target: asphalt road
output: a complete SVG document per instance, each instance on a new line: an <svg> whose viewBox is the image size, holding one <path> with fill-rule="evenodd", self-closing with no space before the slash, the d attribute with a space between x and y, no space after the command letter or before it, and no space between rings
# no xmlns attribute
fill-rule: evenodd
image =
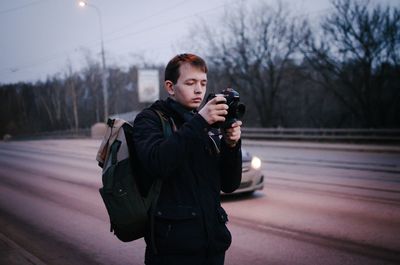
<svg viewBox="0 0 400 265"><path fill-rule="evenodd" d="M262 159L265 178L265 188L251 196L225 196L222 203L229 215L229 227L233 236L233 244L227 253L226 264L238 265L293 264L400 264L400 152L371 151L361 148L337 148L333 145L315 146L277 145L273 144L248 142L244 147ZM109 233L108 218L98 192L101 183L100 170L94 162L99 140L47 140L40 141L0 142L0 242L11 242L28 256L31 264L143 264L144 242L140 240L130 243L121 243ZM25 264L16 256L0 250L0 264Z"/></svg>

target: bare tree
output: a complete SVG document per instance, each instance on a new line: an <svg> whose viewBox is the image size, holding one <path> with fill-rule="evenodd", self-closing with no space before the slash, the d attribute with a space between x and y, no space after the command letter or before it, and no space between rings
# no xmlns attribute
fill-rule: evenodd
<svg viewBox="0 0 400 265"><path fill-rule="evenodd" d="M216 29L206 25L201 30L207 45L205 49L208 61L216 68L223 69L231 84L250 97L253 104L256 108L262 126L276 126L280 123L272 119L276 108L276 101L285 80L285 69L294 57L302 38L302 22L299 17L295 17L280 3L277 10L263 2L251 7L241 4L230 8L221 23L221 28ZM204 40L200 43L204 45Z"/></svg>
<svg viewBox="0 0 400 265"><path fill-rule="evenodd" d="M65 97L62 95L63 93L61 82L56 75L51 78L48 78L45 83L38 82L33 90L34 95L34 99L39 109L43 108L45 112L49 122L48 127L51 129L55 129L59 128L62 122L62 107L64 103Z"/></svg>
<svg viewBox="0 0 400 265"><path fill-rule="evenodd" d="M123 91L127 82L124 72L120 69L116 67L111 68L110 66L109 73L110 73L109 78L110 83L109 85L110 91L109 95L110 101L109 99L110 105L111 114L117 114L123 112L123 106L127 99L123 98Z"/></svg>
<svg viewBox="0 0 400 265"><path fill-rule="evenodd" d="M2 134L6 133L11 134L26 133L27 131L34 132L38 126L35 117L37 113L37 105L32 102L33 95L32 91L34 86L32 84L22 83L17 84L3 85L0 92L0 120L2 124L0 131Z"/></svg>
<svg viewBox="0 0 400 265"><path fill-rule="evenodd" d="M63 91L62 82L55 75L50 83L52 87L52 91L50 99L52 103L53 107L54 114L58 125L62 122L62 106L65 104L63 100L64 99L63 95Z"/></svg>
<svg viewBox="0 0 400 265"><path fill-rule="evenodd" d="M88 107L93 112L95 117L93 122L103 122L103 117L102 115L104 106L101 101L102 100L101 71L102 71L99 64L93 63L95 62L87 59L87 66L82 72L83 80L85 88L88 92L91 103Z"/></svg>
<svg viewBox="0 0 400 265"><path fill-rule="evenodd" d="M72 107L73 121L73 127L75 130L79 129L79 120L78 103L77 79L77 75L76 74L72 72L72 67L70 63L68 66L68 72L66 73L65 80L65 87L67 91L67 94L66 101L71 102Z"/></svg>
<svg viewBox="0 0 400 265"><path fill-rule="evenodd" d="M378 127L387 126L387 120L388 112L399 111L398 106L400 102L399 75L395 78L392 74L399 71L400 47L400 13L398 8L373 6L367 1L335 0L331 2L335 10L321 21L321 34L309 34L303 50L308 62L318 74L313 79L333 94L349 112L349 118L354 117L358 124L364 127Z"/></svg>

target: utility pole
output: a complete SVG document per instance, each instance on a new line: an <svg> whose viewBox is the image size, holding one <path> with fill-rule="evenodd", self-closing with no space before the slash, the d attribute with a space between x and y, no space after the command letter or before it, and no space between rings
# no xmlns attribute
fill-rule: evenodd
<svg viewBox="0 0 400 265"><path fill-rule="evenodd" d="M94 5L90 4L85 1L80 1L78 6L84 7L86 6L94 8L96 10L99 20L100 31L101 45L101 51L102 71L102 90L103 94L104 110L104 121L107 122L109 114L108 111L108 90L107 75L107 71L105 57L104 49L103 32L102 18L100 10Z"/></svg>

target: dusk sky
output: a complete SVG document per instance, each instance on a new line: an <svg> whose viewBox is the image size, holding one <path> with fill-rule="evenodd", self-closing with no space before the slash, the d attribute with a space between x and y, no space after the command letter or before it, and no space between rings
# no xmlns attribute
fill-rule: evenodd
<svg viewBox="0 0 400 265"><path fill-rule="evenodd" d="M0 0L0 9L0 84L28 81L44 80L48 76L66 72L69 64L75 72L86 65L85 54L90 54L94 60L100 60L100 27L99 18L95 8L89 6L81 8L76 0ZM98 9L101 13L105 52L107 65L117 65L122 67L145 61L164 64L177 53L186 52L192 52L184 47L182 40L188 36L189 29L202 18L218 26L218 20L229 6L243 0L148 0L144 1L132 0L88 0L87 2ZM328 13L330 7L329 0L288 0L283 2L290 4L294 11L306 16L318 16ZM388 3L394 5L400 2L396 0L388 0L384 1L372 0L372 2ZM267 0L271 6L276 6L278 0ZM261 0L247 0L248 3L256 3Z"/></svg>

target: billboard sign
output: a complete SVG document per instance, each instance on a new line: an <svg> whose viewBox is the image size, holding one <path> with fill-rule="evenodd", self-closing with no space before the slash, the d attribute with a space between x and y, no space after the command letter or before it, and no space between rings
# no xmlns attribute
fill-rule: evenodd
<svg viewBox="0 0 400 265"><path fill-rule="evenodd" d="M159 99L160 82L159 81L159 72L160 71L156 70L138 69L138 92L139 102L144 103L151 103Z"/></svg>

